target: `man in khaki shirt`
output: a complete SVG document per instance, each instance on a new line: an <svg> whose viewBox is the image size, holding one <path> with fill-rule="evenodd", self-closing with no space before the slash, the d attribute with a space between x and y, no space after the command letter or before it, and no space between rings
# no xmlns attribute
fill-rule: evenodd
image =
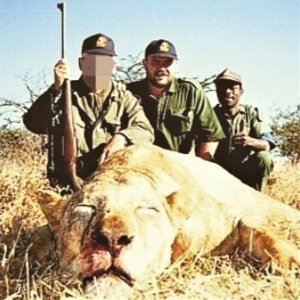
<svg viewBox="0 0 300 300"><path fill-rule="evenodd" d="M132 144L152 143L154 139L152 128L136 98L129 92L123 84L114 82L111 76L116 67L114 43L111 38L103 34L99 33L85 39L82 46L82 55L79 59L79 65L82 75L79 79L71 82L73 119L77 148L77 175L83 179L90 175L106 158L116 151ZM56 144L60 143L61 127L62 86L65 79L69 77L69 69L66 60L59 60L55 66L54 71L54 83L45 93L40 96L23 117L24 125L31 131L38 134L47 134L50 128L57 135ZM57 183L63 185L64 178L58 178Z"/></svg>

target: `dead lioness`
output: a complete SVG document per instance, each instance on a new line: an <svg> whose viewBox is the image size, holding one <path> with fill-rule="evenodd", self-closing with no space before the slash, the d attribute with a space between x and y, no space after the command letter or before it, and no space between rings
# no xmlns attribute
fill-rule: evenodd
<svg viewBox="0 0 300 300"><path fill-rule="evenodd" d="M221 255L239 252L249 257L261 267L273 260L279 268L290 268L293 264L300 265L300 249L287 240L290 236L299 234L300 212L245 185L216 164L191 156L165 150L152 146L131 146L118 152L101 165L101 169L89 178L82 191L75 193L67 200L52 192L43 191L39 193L39 203L48 220L56 241L56 251L63 269L87 282L98 283L109 282L115 291L117 286L132 286L137 282L159 274L174 260L187 251L209 255Z"/></svg>

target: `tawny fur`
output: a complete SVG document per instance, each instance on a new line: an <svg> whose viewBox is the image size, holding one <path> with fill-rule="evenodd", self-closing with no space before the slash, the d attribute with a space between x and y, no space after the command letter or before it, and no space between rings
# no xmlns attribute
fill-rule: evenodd
<svg viewBox="0 0 300 300"><path fill-rule="evenodd" d="M300 234L300 212L247 186L217 165L192 156L164 150L154 146L131 146L117 153L105 162L97 172L89 178L82 191L67 199L63 199L53 192L43 191L39 193L38 199L53 231L57 244L57 251L63 267L76 274L94 276L98 266L103 273L112 267L125 272L134 281L143 280L149 276L157 276L173 261L188 251L205 255L224 255L239 251L263 266L272 260L281 269L290 268L293 264L300 265L300 249L289 240L289 236L296 236ZM96 231L108 237L107 245L98 247L92 238ZM115 237L127 237L129 241L120 247L113 244ZM99 244L104 243L98 238Z"/></svg>

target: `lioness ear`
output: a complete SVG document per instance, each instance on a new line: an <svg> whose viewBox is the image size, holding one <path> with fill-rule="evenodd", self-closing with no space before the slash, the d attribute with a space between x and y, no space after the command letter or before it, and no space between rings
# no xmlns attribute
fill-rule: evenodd
<svg viewBox="0 0 300 300"><path fill-rule="evenodd" d="M67 203L67 201L63 199L60 195L52 191L48 190L39 190L37 194L37 199L40 206L44 214L45 215L52 230L56 229L63 214L64 209Z"/></svg>

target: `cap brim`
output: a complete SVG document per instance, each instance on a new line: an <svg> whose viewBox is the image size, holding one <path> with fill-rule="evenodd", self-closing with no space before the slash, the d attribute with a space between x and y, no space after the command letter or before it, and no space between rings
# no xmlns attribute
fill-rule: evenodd
<svg viewBox="0 0 300 300"><path fill-rule="evenodd" d="M84 53L91 54L103 55L108 56L117 56L115 52L107 51L106 51L103 49L89 49L91 50L84 51Z"/></svg>
<svg viewBox="0 0 300 300"><path fill-rule="evenodd" d="M169 53L153 53L155 54L150 54L146 56L149 57L166 57L174 59L177 59L177 56L175 55L173 55Z"/></svg>
<svg viewBox="0 0 300 300"><path fill-rule="evenodd" d="M236 78L229 77L223 76L224 77L217 78L213 81L215 82L224 81L222 80L230 81L238 83L242 83L241 80L240 80Z"/></svg>

